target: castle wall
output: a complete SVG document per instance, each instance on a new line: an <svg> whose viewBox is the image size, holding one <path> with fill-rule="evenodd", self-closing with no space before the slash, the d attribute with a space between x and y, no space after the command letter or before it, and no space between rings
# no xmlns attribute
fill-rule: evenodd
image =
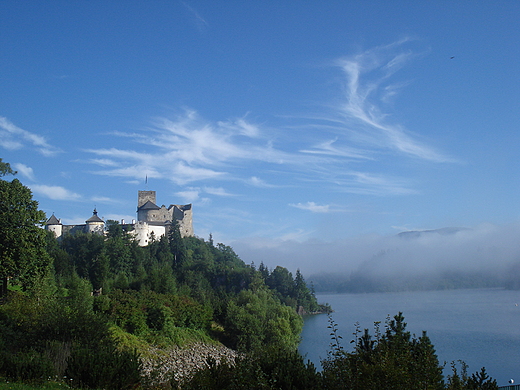
<svg viewBox="0 0 520 390"><path fill-rule="evenodd" d="M167 234L166 233L166 227L159 225L150 225L146 222L138 221L134 226L134 230L130 233L134 234L134 235L140 246L144 246L148 245L151 239L152 235L157 239Z"/></svg>
<svg viewBox="0 0 520 390"><path fill-rule="evenodd" d="M159 222L164 223L172 220L172 216L170 211L163 205L160 209L140 210L138 213L138 221L155 222Z"/></svg>
<svg viewBox="0 0 520 390"><path fill-rule="evenodd" d="M189 205L173 205L173 209L172 216L178 221L179 225L179 229L182 237L188 237L194 235L193 226L192 212L192 208L191 204Z"/></svg>

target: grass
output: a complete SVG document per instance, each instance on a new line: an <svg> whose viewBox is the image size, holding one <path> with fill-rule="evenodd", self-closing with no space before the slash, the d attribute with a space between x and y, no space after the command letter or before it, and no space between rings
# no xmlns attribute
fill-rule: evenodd
<svg viewBox="0 0 520 390"><path fill-rule="evenodd" d="M0 390L59 390L70 389L70 387L63 383L51 381L36 385L37 384L31 385L18 382L9 382L4 379L0 379Z"/></svg>

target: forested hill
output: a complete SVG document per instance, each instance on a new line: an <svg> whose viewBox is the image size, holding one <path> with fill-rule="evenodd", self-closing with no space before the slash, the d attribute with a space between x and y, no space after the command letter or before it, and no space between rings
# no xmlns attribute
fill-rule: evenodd
<svg viewBox="0 0 520 390"><path fill-rule="evenodd" d="M47 237L46 250L52 260L51 273L54 277L57 298L68 298L80 289L93 292L92 309L126 332L152 341L156 338L168 338L174 328L196 330L237 350L249 350L268 344L293 348L297 346L302 326L302 319L297 313L310 313L320 310L314 294L309 290L301 273L297 270L295 276L285 268L279 266L270 271L262 264L257 268L242 261L231 247L194 237L181 238L177 226L172 227L170 234L141 247L116 221L109 221L107 236L85 233L66 236L59 242L50 233Z"/></svg>
<svg viewBox="0 0 520 390"><path fill-rule="evenodd" d="M169 235L153 240L145 247L140 247L131 234L115 221L109 221L106 234L84 233L64 236L59 241L52 233L42 229L46 215L39 210L30 190L17 179L5 180L1 177L17 174L0 159L0 317L0 376L26 377L69 374L77 378L113 364L120 364L115 351L126 345L140 348L144 345L165 348L201 343L219 343L238 351L251 351L272 346L282 350L296 351L303 324L301 314L319 311L319 306L299 270L294 275L282 266L269 271L262 263L257 268L242 261L231 247L194 237L181 238L178 225L172 226ZM128 363L135 360L127 347L127 355L119 357ZM96 360L100 366L95 368L88 365ZM99 358L106 352L108 359Z"/></svg>

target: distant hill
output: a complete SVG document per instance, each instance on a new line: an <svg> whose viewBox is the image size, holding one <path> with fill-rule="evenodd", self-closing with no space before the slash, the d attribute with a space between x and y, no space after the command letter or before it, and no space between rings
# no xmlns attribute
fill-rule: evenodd
<svg viewBox="0 0 520 390"><path fill-rule="evenodd" d="M455 227L446 227L442 228L429 230L418 230L408 231L402 232L397 234L398 237L405 239L411 239L418 238L422 236L436 234L445 236L455 234L461 231L467 231L472 229L467 228Z"/></svg>

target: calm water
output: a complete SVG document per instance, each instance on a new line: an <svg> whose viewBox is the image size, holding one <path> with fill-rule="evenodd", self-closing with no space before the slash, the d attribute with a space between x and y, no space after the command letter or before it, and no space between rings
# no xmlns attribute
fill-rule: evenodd
<svg viewBox="0 0 520 390"><path fill-rule="evenodd" d="M361 329L368 328L373 335L373 322L382 321L381 329L384 329L384 321L388 315L393 316L402 311L410 333L420 336L425 329L436 350L440 362L446 361L463 360L469 365L468 372L474 373L484 366L489 374L497 380L499 386L506 385L509 379L514 378L516 383L520 383L520 291L513 291L497 289L465 290L391 293L353 294L317 294L318 302L328 302L335 311L332 315L343 338L343 347L350 351L356 322L360 323ZM320 361L326 357L331 343L326 314L306 317L299 351L320 368Z"/></svg>

